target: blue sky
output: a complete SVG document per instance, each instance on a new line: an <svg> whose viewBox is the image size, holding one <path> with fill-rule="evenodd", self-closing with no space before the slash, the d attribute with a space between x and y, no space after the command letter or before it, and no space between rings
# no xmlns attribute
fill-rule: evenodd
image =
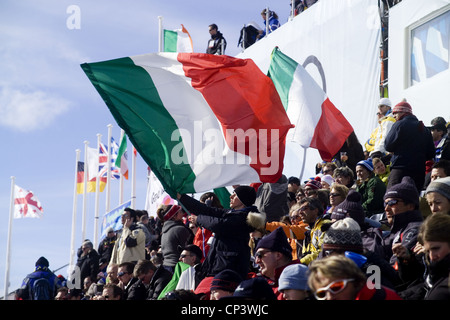
<svg viewBox="0 0 450 320"><path fill-rule="evenodd" d="M286 23L290 12L289 0L204 1L110 0L83 1L77 0L0 0L0 110L0 131L3 154L0 170L0 296L3 296L11 177L16 176L16 184L35 193L44 208L44 217L40 219L17 219L13 220L9 292L19 287L23 278L34 269L35 260L44 255L50 262L50 268L55 269L69 263L72 220L75 150L80 148L82 160L84 156L84 140L90 141L90 147L95 147L98 133L102 134L102 141L106 144L108 123L113 125L112 133L115 140L119 140L120 130L107 108L81 69L79 64L154 52L158 50L158 16L162 16L164 28L177 29L182 23L191 34L195 52L204 52L209 38L208 25L215 22L228 41L227 55L236 56L241 51L237 46L240 30L244 24L255 21L262 26L260 12L266 5L278 13L281 23ZM137 191L136 208L143 208L145 204L147 166L138 155L136 177ZM87 229L87 238L93 239L94 196L90 195L88 200ZM66 23L73 12L66 9L75 4L80 10L80 29L69 29ZM78 196L78 203L76 247L81 245L81 209L82 197ZM111 209L118 204L118 181L111 181ZM124 198L128 199L131 192L130 182L125 181ZM100 197L100 215L104 214L105 198L104 193ZM66 275L66 268L57 272Z"/></svg>

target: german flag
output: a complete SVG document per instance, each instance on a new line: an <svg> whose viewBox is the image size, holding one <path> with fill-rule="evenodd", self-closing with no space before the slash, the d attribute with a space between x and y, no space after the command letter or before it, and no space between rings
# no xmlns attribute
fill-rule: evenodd
<svg viewBox="0 0 450 320"><path fill-rule="evenodd" d="M78 161L77 172L77 193L79 194L83 194L84 192L84 162ZM95 177L88 181L87 190L87 192L95 192L96 190L96 179ZM99 190L101 193L104 189L106 185L107 178L103 176L100 180Z"/></svg>

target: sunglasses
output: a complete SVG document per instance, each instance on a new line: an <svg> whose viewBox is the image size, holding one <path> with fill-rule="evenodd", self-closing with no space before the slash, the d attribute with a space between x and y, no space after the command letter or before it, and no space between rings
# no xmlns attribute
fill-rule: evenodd
<svg viewBox="0 0 450 320"><path fill-rule="evenodd" d="M261 259L269 252L272 252L269 250L262 250L255 253L255 260L256 258Z"/></svg>
<svg viewBox="0 0 450 320"><path fill-rule="evenodd" d="M393 206L400 202L403 202L403 200L397 199L390 199L392 200L385 201L384 204L386 206Z"/></svg>
<svg viewBox="0 0 450 320"><path fill-rule="evenodd" d="M338 193L330 193L329 197L330 196L331 197L335 197L342 196Z"/></svg>
<svg viewBox="0 0 450 320"><path fill-rule="evenodd" d="M128 274L128 272L119 272L118 275L120 277L126 274Z"/></svg>
<svg viewBox="0 0 450 320"><path fill-rule="evenodd" d="M326 298L326 293L329 292L334 295L339 293L343 291L346 287L349 281L354 281L354 279L343 279L341 280L337 280L331 283L327 286L322 288L319 288L314 294L317 300L325 300Z"/></svg>

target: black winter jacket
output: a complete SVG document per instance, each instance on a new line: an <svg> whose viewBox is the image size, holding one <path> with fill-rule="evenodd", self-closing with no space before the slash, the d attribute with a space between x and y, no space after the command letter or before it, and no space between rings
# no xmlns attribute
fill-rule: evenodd
<svg viewBox="0 0 450 320"><path fill-rule="evenodd" d="M435 157L435 149L431 133L417 117L411 114L406 116L394 123L385 140L385 147L387 151L393 153L391 160L391 169L402 169L411 172L423 172L425 175L425 162Z"/></svg>
<svg viewBox="0 0 450 320"><path fill-rule="evenodd" d="M231 269L237 272L245 279L249 270L250 260L249 233L253 231L258 227L265 225L265 216L258 213L257 208L253 206L238 210L209 207L186 195L182 195L180 201L191 213L197 215L197 225L206 228L214 233L214 239L207 256L202 266L201 272L203 277L207 277L214 276L221 271L225 269Z"/></svg>

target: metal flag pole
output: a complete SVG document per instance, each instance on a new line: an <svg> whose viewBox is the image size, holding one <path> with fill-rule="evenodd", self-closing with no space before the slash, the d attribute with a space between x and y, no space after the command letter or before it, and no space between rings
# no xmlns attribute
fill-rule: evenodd
<svg viewBox="0 0 450 320"><path fill-rule="evenodd" d="M111 173L111 146L112 128L112 124L107 125L108 131L108 142L107 153L108 151L107 160L107 177L106 194L106 198L105 213L108 213L110 210L110 193L111 187L110 189Z"/></svg>
<svg viewBox="0 0 450 320"><path fill-rule="evenodd" d="M70 260L69 258L70 264L68 265L72 266L74 265L75 247L76 222L77 210L77 197L78 199L77 192L77 184L78 170L78 166L80 155L81 150L76 148L75 153L76 151L75 172L74 182L73 203L72 224L71 240L70 255Z"/></svg>
<svg viewBox="0 0 450 320"><path fill-rule="evenodd" d="M299 178L301 183L303 176L305 167L306 159L307 148L303 147L303 160L301 172Z"/></svg>
<svg viewBox="0 0 450 320"><path fill-rule="evenodd" d="M98 134L97 135L97 158L96 179L96 189L95 204L95 208L94 229L94 235L93 239L94 243L94 248L98 248L98 234L99 212L99 202L100 184L101 176L99 176L99 152L101 143L101 139L102 135L100 133Z"/></svg>
<svg viewBox="0 0 450 320"><path fill-rule="evenodd" d="M162 16L158 16L159 27L158 36L159 34L158 45L158 52L162 52L163 48L163 23L162 25L163 18Z"/></svg>
<svg viewBox="0 0 450 320"><path fill-rule="evenodd" d="M83 242L86 238L86 225L87 205L87 189L89 177L88 176L88 164L87 166L88 158L88 147L89 143L88 141L84 141L85 146L84 163L84 183L83 188L84 186L83 193L83 205L82 226L82 240Z"/></svg>
<svg viewBox="0 0 450 320"><path fill-rule="evenodd" d="M135 209L136 205L136 160L137 156L136 153L137 153L134 146L132 146L132 174L131 183L132 181L131 188L131 208L134 209Z"/></svg>
<svg viewBox="0 0 450 320"><path fill-rule="evenodd" d="M7 240L6 259L5 273L4 290L4 300L7 300L9 284L10 263L11 249L12 222L14 212L15 184L15 177L11 175L11 186L10 209L9 213L8 236Z"/></svg>
<svg viewBox="0 0 450 320"><path fill-rule="evenodd" d="M118 205L121 205L123 202L123 190L124 178L122 172L122 168L120 168L119 188L119 201ZM121 129L119 150L125 133L123 129ZM118 158L115 160L120 162L122 160L117 157Z"/></svg>

